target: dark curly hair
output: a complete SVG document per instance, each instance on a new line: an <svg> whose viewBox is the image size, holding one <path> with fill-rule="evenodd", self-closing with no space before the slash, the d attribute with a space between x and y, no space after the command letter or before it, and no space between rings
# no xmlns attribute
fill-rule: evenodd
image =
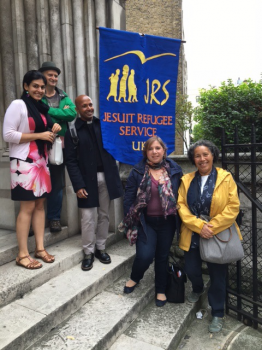
<svg viewBox="0 0 262 350"><path fill-rule="evenodd" d="M187 154L189 159L193 165L195 165L194 152L196 148L200 146L204 146L208 148L212 154L213 156L213 163L217 162L219 157L219 150L211 141L207 140L199 140L190 146L190 147Z"/></svg>
<svg viewBox="0 0 262 350"><path fill-rule="evenodd" d="M159 143L164 150L164 158L166 158L167 153L167 148L165 144L161 138L157 136L154 136L150 138L145 142L143 150L143 156L145 160L147 157L147 152L150 147L152 144L152 143L156 141L159 142Z"/></svg>

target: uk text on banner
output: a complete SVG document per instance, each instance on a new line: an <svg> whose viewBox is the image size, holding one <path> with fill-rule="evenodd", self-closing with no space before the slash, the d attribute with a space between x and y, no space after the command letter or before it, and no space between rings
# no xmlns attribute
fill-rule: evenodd
<svg viewBox="0 0 262 350"><path fill-rule="evenodd" d="M168 147L168 153L174 152L175 142L175 114L176 92L180 44L180 40L109 29L100 27L100 116L104 148L116 159L121 162L133 165L141 159L144 142L152 136L160 136Z"/></svg>

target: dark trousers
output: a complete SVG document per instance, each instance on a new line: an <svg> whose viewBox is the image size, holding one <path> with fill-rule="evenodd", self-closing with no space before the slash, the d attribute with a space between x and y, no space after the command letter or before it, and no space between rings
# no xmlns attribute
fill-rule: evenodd
<svg viewBox="0 0 262 350"><path fill-rule="evenodd" d="M207 262L210 278L211 284L208 293L208 300L210 305L212 309L212 316L220 317L224 317L224 307L226 296L226 284L227 264L221 264L211 263ZM191 282L193 291L197 293L202 291L204 285L203 283L201 267L202 267L202 260L201 260L199 248L190 248L190 250L184 254L185 260L185 270L189 279Z"/></svg>
<svg viewBox="0 0 262 350"><path fill-rule="evenodd" d="M167 263L169 252L175 232L175 216L168 216L166 220L164 217L152 217L146 216L146 228L147 238L145 243L139 239L139 234L136 244L136 256L132 268L131 279L138 283L143 278L144 274L155 258L155 293L165 293L167 281Z"/></svg>
<svg viewBox="0 0 262 350"><path fill-rule="evenodd" d="M49 164L49 168L50 172L52 189L50 193L48 194L47 199L47 218L49 221L52 220L60 220L62 207L63 193L63 189L65 185L65 166L64 164L58 165Z"/></svg>

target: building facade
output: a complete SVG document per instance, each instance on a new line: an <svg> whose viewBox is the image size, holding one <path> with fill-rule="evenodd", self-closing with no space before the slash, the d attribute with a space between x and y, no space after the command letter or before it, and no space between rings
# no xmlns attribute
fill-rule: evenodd
<svg viewBox="0 0 262 350"><path fill-rule="evenodd" d="M126 30L129 31L153 35L174 38L183 40L184 36L183 29L183 19L182 0L126 0ZM187 94L187 67L184 49L184 45L182 42L180 51L179 72L177 86L177 91L181 94ZM184 146L182 138L176 133L175 148L175 154L181 155L184 154Z"/></svg>
<svg viewBox="0 0 262 350"><path fill-rule="evenodd" d="M11 101L21 96L23 75L29 70L39 68L44 61L54 61L62 72L59 78L59 87L65 90L73 101L77 95L86 94L91 96L94 102L96 116L99 114L98 80L99 36L99 30L96 29L100 26L149 34L183 39L182 6L182 0L47 0L0 0L0 27L1 31L0 48L0 148L0 229L14 230L19 203L11 201L9 159L8 146L2 138L2 129L4 114ZM62 215L62 224L68 226L68 231L71 236L79 231L79 219L75 193L67 176ZM180 55L178 90L181 94L186 92L186 63L182 44ZM121 220L122 212L122 203L116 199L111 207L110 222L110 228L113 232ZM176 136L176 154L183 154L183 142Z"/></svg>

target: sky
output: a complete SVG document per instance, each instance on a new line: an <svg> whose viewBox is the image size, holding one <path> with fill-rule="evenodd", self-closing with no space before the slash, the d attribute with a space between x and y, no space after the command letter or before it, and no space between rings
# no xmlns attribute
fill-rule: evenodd
<svg viewBox="0 0 262 350"><path fill-rule="evenodd" d="M207 88L210 86L220 86L222 82L231 78L236 85L238 78L242 80L250 78L254 81L258 82L260 80L262 71L262 0L183 0L183 12L185 51L188 69L188 91L189 99L196 105L195 98L198 94L200 88Z"/></svg>

